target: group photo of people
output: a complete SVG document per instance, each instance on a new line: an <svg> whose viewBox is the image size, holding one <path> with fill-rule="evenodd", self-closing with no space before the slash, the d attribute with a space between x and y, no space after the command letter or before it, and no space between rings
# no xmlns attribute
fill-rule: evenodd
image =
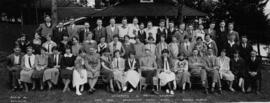
<svg viewBox="0 0 270 103"><path fill-rule="evenodd" d="M83 25L78 26L74 19L70 19L70 24L66 25L61 21L56 25L53 24L50 16L44 16L44 22L35 30L35 34L22 34L15 42L16 45L13 50L13 53L8 56L8 67L10 78L10 87L12 91L30 92L35 91L52 91L56 89L61 89L63 93L69 92L73 92L77 95L86 95L86 93L94 96L97 89L105 90L109 93L113 94L118 93L151 90L154 95L164 94L173 95L177 93L183 93L191 91L199 84L203 93L208 94L216 93L221 94L225 91L260 94L261 88L262 75L260 66L262 61L258 55L258 51L254 50L247 35L238 33L234 28L234 22L228 22L224 20L198 24L182 22L176 25L175 21L166 22L166 19L160 19L158 25L153 25L153 21L141 22L138 18L128 19L124 17L117 23L115 18L111 18L107 21L101 19L97 19L94 24L85 21ZM104 88L98 88L96 85L100 80ZM94 25L97 25L93 30L89 28ZM104 22L109 22L109 25L103 25Z"/></svg>

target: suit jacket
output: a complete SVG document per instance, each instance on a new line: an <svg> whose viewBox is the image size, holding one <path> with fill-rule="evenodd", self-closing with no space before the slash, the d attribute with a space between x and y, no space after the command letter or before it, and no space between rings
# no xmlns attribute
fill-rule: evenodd
<svg viewBox="0 0 270 103"><path fill-rule="evenodd" d="M260 68L262 61L259 57L256 57L254 61L250 58L249 58L247 62L248 64L248 71L251 72L256 72L260 73L261 68L260 70Z"/></svg>
<svg viewBox="0 0 270 103"><path fill-rule="evenodd" d="M164 26L164 29L162 31L159 27L157 30L157 35L156 33L157 38L156 39L156 43L159 43L160 42L160 38L161 36L165 36L165 38L166 40L168 36L167 33L168 33L166 28Z"/></svg>
<svg viewBox="0 0 270 103"><path fill-rule="evenodd" d="M64 35L68 35L68 32L66 28L62 28L62 31L60 31L60 28L54 28L53 31L52 40L58 44L59 46L60 42L61 41L62 41Z"/></svg>
<svg viewBox="0 0 270 103"><path fill-rule="evenodd" d="M217 57L215 56L210 56L212 57L207 56L205 58L204 56L205 63L208 69L218 69L220 65Z"/></svg>
<svg viewBox="0 0 270 103"><path fill-rule="evenodd" d="M107 38L106 37L106 28L102 27L101 26L101 30L100 28L99 31L97 26L93 31L94 35L94 38L92 38L98 42L100 42L100 38L103 37Z"/></svg>
<svg viewBox="0 0 270 103"><path fill-rule="evenodd" d="M216 33L216 39L218 40L217 43L217 44L219 48L223 48L223 44L227 42L228 41L227 36L227 30L226 29L223 31L222 32L220 28L219 28Z"/></svg>
<svg viewBox="0 0 270 103"><path fill-rule="evenodd" d="M50 54L52 55L49 55L48 60L48 68L54 68L52 67L56 66L56 62L54 58L54 54ZM58 61L58 65L60 66L62 62L62 57L63 57L60 53L59 55L58 58L59 56Z"/></svg>
<svg viewBox="0 0 270 103"><path fill-rule="evenodd" d="M68 34L70 38L70 39L75 36L75 37L79 38L79 33L78 35L79 29L80 28L75 25L73 29L72 26L68 26L67 29Z"/></svg>
<svg viewBox="0 0 270 103"><path fill-rule="evenodd" d="M138 37L142 43L146 44L146 40L145 42L146 37L146 33L143 29L142 31L142 33L139 29L137 35L138 33Z"/></svg>
<svg viewBox="0 0 270 103"><path fill-rule="evenodd" d="M246 61L250 59L250 52L253 50L252 45L251 45L248 43L247 43L245 48L242 43L241 45L240 43L239 48L239 53L242 58Z"/></svg>
<svg viewBox="0 0 270 103"><path fill-rule="evenodd" d="M81 43L85 40L86 40L88 36L92 36L93 38L93 33L91 32L89 28L88 29L87 27L88 31L87 33L85 28L83 28L79 30L79 42L81 42Z"/></svg>
<svg viewBox="0 0 270 103"><path fill-rule="evenodd" d="M110 25L106 27L107 38L107 42L111 42L112 40L114 35L119 35L119 29L115 24L114 29L115 27L114 31L112 31L111 26L112 25Z"/></svg>
<svg viewBox="0 0 270 103"><path fill-rule="evenodd" d="M9 68L15 66L16 65L20 65L21 63L22 57L23 59L23 54L19 54L19 63L17 64L15 64L15 54L14 53L10 54L7 58L7 65Z"/></svg>
<svg viewBox="0 0 270 103"><path fill-rule="evenodd" d="M170 29L166 30L168 31L167 35L166 42L169 43L172 41L172 37L176 34L177 30L175 28L171 31Z"/></svg>
<svg viewBox="0 0 270 103"><path fill-rule="evenodd" d="M247 76L247 72L248 68L247 69L246 63L240 56L238 61L236 61L233 57L230 61L230 69L235 76L239 78L242 77L246 77Z"/></svg>

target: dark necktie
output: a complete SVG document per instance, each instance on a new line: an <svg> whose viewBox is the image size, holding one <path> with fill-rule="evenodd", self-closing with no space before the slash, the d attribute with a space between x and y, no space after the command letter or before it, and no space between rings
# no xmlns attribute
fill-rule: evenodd
<svg viewBox="0 0 270 103"><path fill-rule="evenodd" d="M28 62L31 69L32 68L31 61L31 56L29 56L28 58Z"/></svg>
<svg viewBox="0 0 270 103"><path fill-rule="evenodd" d="M119 62L117 57L117 70L119 67Z"/></svg>

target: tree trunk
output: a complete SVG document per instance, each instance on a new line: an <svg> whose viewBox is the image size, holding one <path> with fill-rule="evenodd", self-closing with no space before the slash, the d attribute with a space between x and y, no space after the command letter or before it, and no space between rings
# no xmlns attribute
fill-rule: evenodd
<svg viewBox="0 0 270 103"><path fill-rule="evenodd" d="M52 24L55 25L56 25L58 20L57 11L57 0L51 0L52 6L51 10L52 16Z"/></svg>

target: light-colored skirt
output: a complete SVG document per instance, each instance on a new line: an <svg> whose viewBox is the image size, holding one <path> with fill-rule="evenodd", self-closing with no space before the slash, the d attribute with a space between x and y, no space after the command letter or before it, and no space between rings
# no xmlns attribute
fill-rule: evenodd
<svg viewBox="0 0 270 103"><path fill-rule="evenodd" d="M176 78L175 79L175 74L172 72L161 72L158 76L160 80L160 85L163 86L164 86L168 83L175 80Z"/></svg>
<svg viewBox="0 0 270 103"><path fill-rule="evenodd" d="M141 77L139 73L137 71L133 70L128 70L126 73L126 81L130 83L134 88L136 88L140 80L140 76Z"/></svg>
<svg viewBox="0 0 270 103"><path fill-rule="evenodd" d="M49 80L56 85L58 82L59 74L59 70L56 68L49 68L51 69L46 69L44 72L43 78L43 82L47 81L48 80Z"/></svg>
<svg viewBox="0 0 270 103"><path fill-rule="evenodd" d="M230 71L220 71L220 75L221 79L228 80L229 81L233 81L235 77L234 78L234 74Z"/></svg>
<svg viewBox="0 0 270 103"><path fill-rule="evenodd" d="M174 75L176 75L176 81L179 86L181 86L185 83L190 83L190 73L188 72L178 72Z"/></svg>
<svg viewBox="0 0 270 103"><path fill-rule="evenodd" d="M121 82L123 84L126 82L125 75L123 71L118 70L114 70L113 75L114 73L114 80Z"/></svg>
<svg viewBox="0 0 270 103"><path fill-rule="evenodd" d="M82 85L86 83L87 83L87 71L85 69L81 69L80 72L78 70L74 70L73 73L73 87L77 86L78 85Z"/></svg>
<svg viewBox="0 0 270 103"><path fill-rule="evenodd" d="M26 71L27 70L22 70L20 73L20 81L28 83L32 83L31 76L32 78L32 74L34 70L30 70Z"/></svg>

